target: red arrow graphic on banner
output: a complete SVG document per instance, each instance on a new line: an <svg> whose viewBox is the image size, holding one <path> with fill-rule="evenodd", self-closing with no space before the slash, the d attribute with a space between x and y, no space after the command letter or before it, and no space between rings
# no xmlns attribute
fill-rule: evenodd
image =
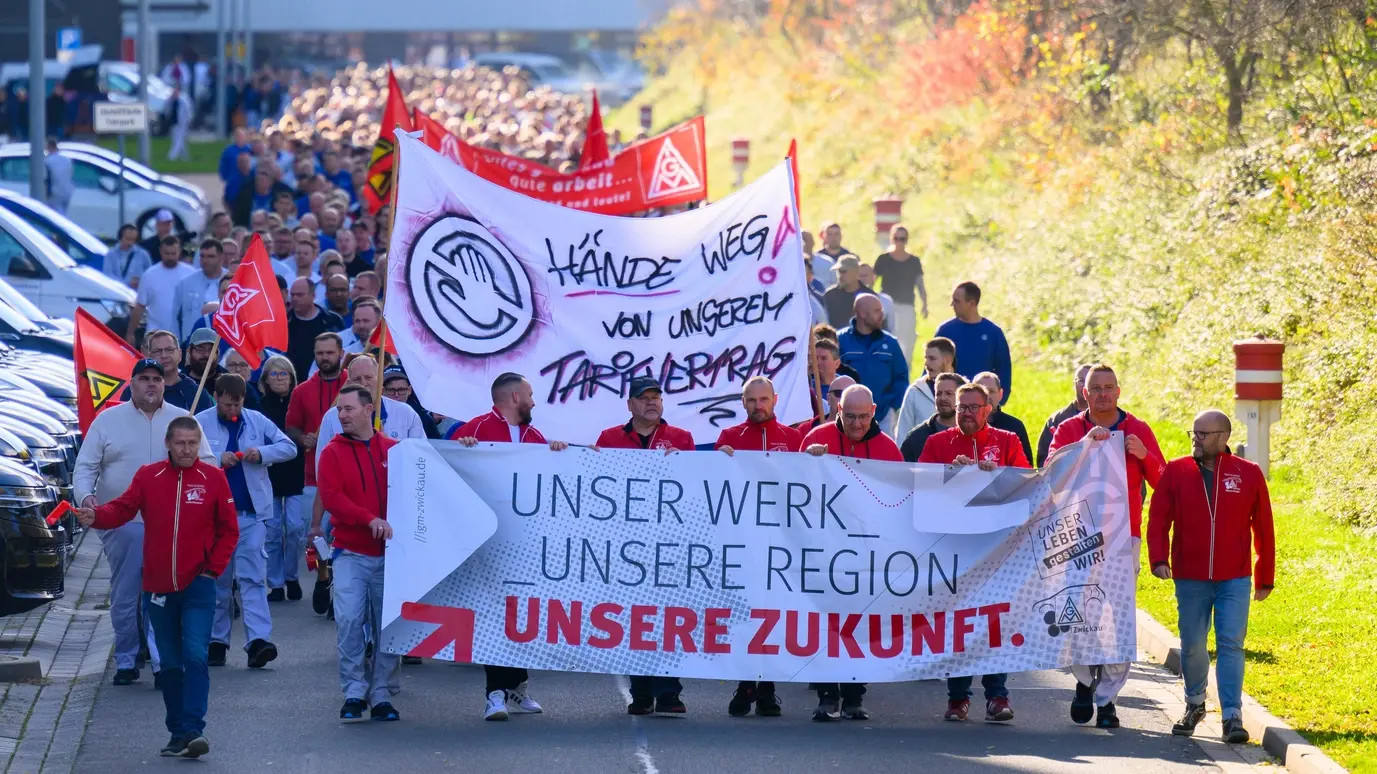
<svg viewBox="0 0 1377 774"><path fill-rule="evenodd" d="M450 643L454 643L454 661L466 663L472 662L475 621L475 612L471 609L457 608L403 601L401 612L402 619L416 622L437 624L438 628L410 651L407 655L425 658L433 658Z"/></svg>

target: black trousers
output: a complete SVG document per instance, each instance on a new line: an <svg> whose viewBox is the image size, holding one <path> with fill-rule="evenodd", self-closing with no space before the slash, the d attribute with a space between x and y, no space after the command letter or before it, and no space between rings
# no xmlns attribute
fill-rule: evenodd
<svg viewBox="0 0 1377 774"><path fill-rule="evenodd" d="M679 695L682 690L682 684L680 679L676 677L642 676L630 676L630 692L633 697L657 697L663 695Z"/></svg>
<svg viewBox="0 0 1377 774"><path fill-rule="evenodd" d="M839 695L844 701L854 699L858 701L866 693L866 683L810 683L809 688L817 691L819 697L826 695Z"/></svg>
<svg viewBox="0 0 1377 774"><path fill-rule="evenodd" d="M516 688L522 683L529 679L528 669L500 666L484 666L486 682L485 694L498 690L511 690Z"/></svg>

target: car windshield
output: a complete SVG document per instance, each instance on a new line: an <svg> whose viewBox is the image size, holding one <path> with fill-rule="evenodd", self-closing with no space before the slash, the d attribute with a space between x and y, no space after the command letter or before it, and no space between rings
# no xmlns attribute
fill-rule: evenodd
<svg viewBox="0 0 1377 774"><path fill-rule="evenodd" d="M3 280L0 280L0 301L9 305L17 312L35 324L41 324L45 322L50 322L50 318L23 295Z"/></svg>
<svg viewBox="0 0 1377 774"><path fill-rule="evenodd" d="M63 237L84 252L94 256L102 256L108 251L103 242L64 215L52 209L42 202L34 199L22 201L0 197L0 205L16 214L59 246L63 246Z"/></svg>
<svg viewBox="0 0 1377 774"><path fill-rule="evenodd" d="M37 330L37 326L30 320L16 310L6 302L0 301L0 323L16 332L27 332Z"/></svg>
<svg viewBox="0 0 1377 774"><path fill-rule="evenodd" d="M530 68L543 79L556 79L569 77L569 71L562 65L551 63L532 64Z"/></svg>
<svg viewBox="0 0 1377 774"><path fill-rule="evenodd" d="M31 244L58 269L67 269L77 267L76 262L40 232L21 218L6 210L3 225L4 230L16 235L22 240Z"/></svg>

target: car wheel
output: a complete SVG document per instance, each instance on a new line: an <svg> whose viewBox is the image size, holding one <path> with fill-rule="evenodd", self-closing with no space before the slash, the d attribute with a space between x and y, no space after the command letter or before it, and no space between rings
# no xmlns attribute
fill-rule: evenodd
<svg viewBox="0 0 1377 774"><path fill-rule="evenodd" d="M149 210L140 215L135 224L142 239L153 236L157 231L153 220L158 210ZM174 234L184 238L187 234L184 222L178 214L173 213L174 221Z"/></svg>

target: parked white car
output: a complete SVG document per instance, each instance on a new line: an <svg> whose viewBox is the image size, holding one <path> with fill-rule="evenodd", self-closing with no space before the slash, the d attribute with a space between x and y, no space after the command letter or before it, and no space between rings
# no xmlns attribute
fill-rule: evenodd
<svg viewBox="0 0 1377 774"><path fill-rule="evenodd" d="M66 213L69 218L99 238L111 242L117 241L119 225L119 190L122 179L125 191L125 217L146 236L154 233L153 219L159 209L168 209L174 214L174 230L182 234L200 234L206 226L209 208L193 196L161 183L149 181L127 169L122 178L117 163L93 156L73 155L75 192ZM29 160L27 143L0 146L0 188L29 195Z"/></svg>
<svg viewBox="0 0 1377 774"><path fill-rule="evenodd" d="M499 71L509 66L514 66L525 72L533 86L549 86L557 92L574 95L583 95L592 84L579 78L561 59L545 54L495 52L479 54L472 59L475 64Z"/></svg>
<svg viewBox="0 0 1377 774"><path fill-rule="evenodd" d="M177 176L163 174L143 164L136 159L126 156L124 164L127 172L132 172L149 182L160 183L192 197L205 206L209 206L209 201L203 188ZM75 158L90 156L101 158L119 167L119 152L94 144L63 141L58 144L59 150Z"/></svg>
<svg viewBox="0 0 1377 774"><path fill-rule="evenodd" d="M0 277L52 319L73 319L77 308L82 308L107 325L128 316L137 297L132 289L107 277L97 270L77 264L69 255L14 213L0 208Z"/></svg>

